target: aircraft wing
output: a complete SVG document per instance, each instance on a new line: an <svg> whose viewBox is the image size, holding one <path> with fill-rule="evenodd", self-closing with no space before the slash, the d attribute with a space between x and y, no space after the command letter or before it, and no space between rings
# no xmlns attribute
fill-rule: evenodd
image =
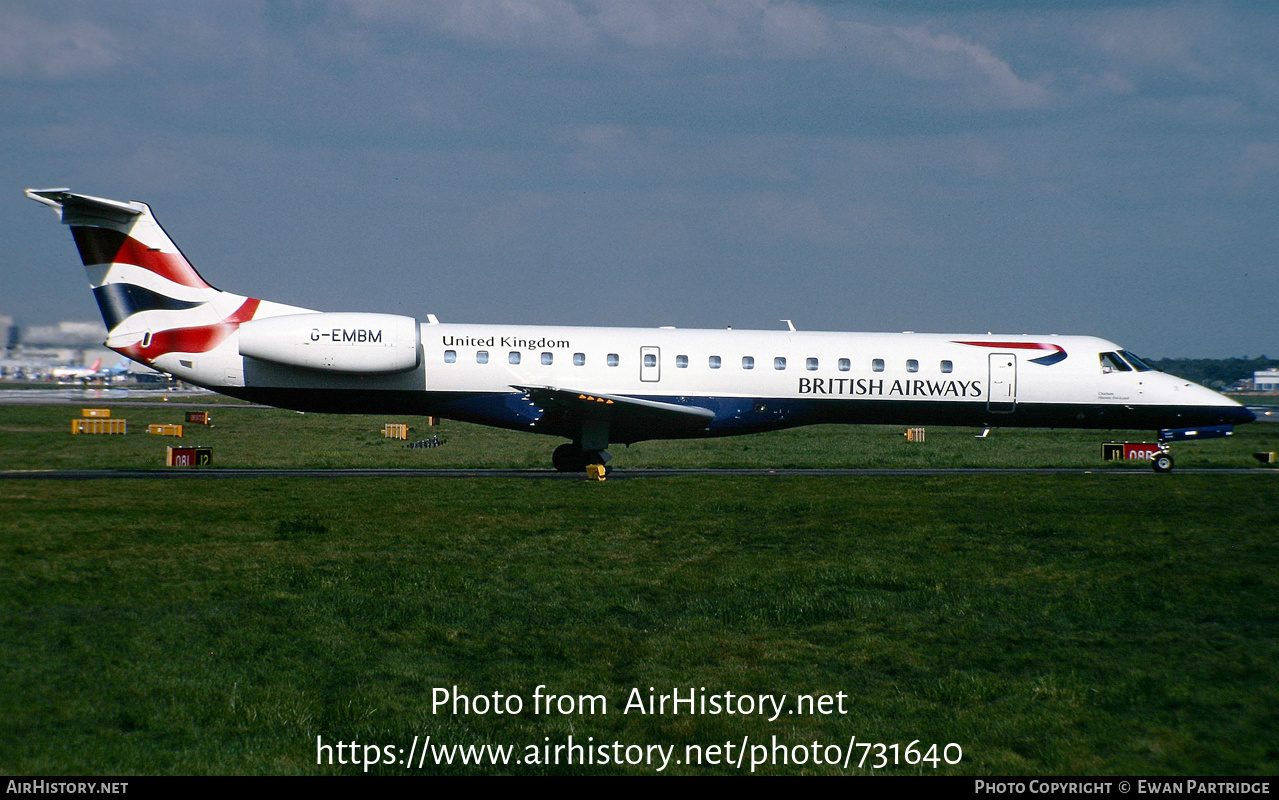
<svg viewBox="0 0 1279 800"><path fill-rule="evenodd" d="M623 396L599 394L554 387L514 386L545 412L538 426L568 430L580 429L583 424L608 424L610 441L624 443L654 438L690 435L702 430L714 419L714 412L702 407L662 402Z"/></svg>

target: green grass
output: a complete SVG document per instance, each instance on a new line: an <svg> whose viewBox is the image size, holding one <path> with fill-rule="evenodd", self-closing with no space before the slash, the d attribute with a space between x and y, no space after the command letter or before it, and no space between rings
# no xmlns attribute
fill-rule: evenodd
<svg viewBox="0 0 1279 800"><path fill-rule="evenodd" d="M359 771L315 764L315 739L408 747L414 735L462 744L563 742L564 737L678 746L778 738L792 744L858 741L959 743L965 760L939 773L1274 774L1279 700L1275 531L1279 529L1279 485L1271 476L1143 476L1136 482L1102 475L896 478L682 478L590 483L470 479L0 482L0 664L0 770L9 773L301 773ZM693 686L737 692L850 695L848 714L791 716L772 723L758 717L621 715L628 691ZM540 683L557 693L604 694L612 706L609 715L456 716L431 709L433 688L530 696ZM769 772L839 772L835 768L779 766ZM684 766L673 772L734 771Z"/></svg>
<svg viewBox="0 0 1279 800"><path fill-rule="evenodd" d="M282 410L210 405L214 427L186 425L184 439L145 435L148 423L182 423L183 410L158 403L148 407L116 407L113 415L128 419L130 433L124 436L70 435L70 420L79 416L80 406L0 406L0 469L103 468L162 468L166 445L198 445L212 447L214 467L376 467L399 468L462 467L549 468L551 451L565 440L447 421L428 428L426 418L303 414ZM822 426L719 439L643 442L630 447L613 446L614 465L623 468L666 467L1019 467L1148 468L1137 464L1102 461L1100 444L1105 441L1152 441L1151 432L997 429L986 439L977 439L973 428L929 427L925 443L906 442L903 426ZM1257 423L1238 427L1231 438L1176 444L1173 449L1179 467L1259 467L1252 452L1279 450L1279 424ZM443 447L409 450L402 441L385 439L380 431L385 422L409 423L409 442L439 434Z"/></svg>
<svg viewBox="0 0 1279 800"><path fill-rule="evenodd" d="M679 477L604 482L472 479L0 480L0 772L11 774L303 774L360 772L360 767L316 765L316 740L409 748L414 736L455 744L559 745L567 740L667 746L784 743L959 743L965 758L939 774L1274 774L1279 767L1279 590L1279 480L1259 465L1253 475L1132 473L884 478ZM817 428L709 442L654 443L616 451L623 466L771 465L1099 464L1104 433L999 431L980 441L968 430L930 429L926 444L907 443L896 428ZM379 437L382 421L409 421L411 440L432 434L417 421L214 409L215 428L182 443L211 443L219 466L543 466L555 440L444 423L441 448L413 451ZM159 466L167 440L152 436L94 437L64 433L78 408L0 408L0 468ZM802 695L847 693L847 714L764 717L621 714L630 690ZM1270 425L1242 426L1237 437L1178 447L1179 465L1252 466L1251 451L1276 448ZM520 715L456 715L432 708L433 690L455 686L469 694L514 693L526 701ZM610 714L534 715L530 699L539 683L555 693L605 695ZM650 772L651 767L452 766L411 772ZM130 425L182 420L175 409L129 409ZM791 764L762 767L768 773L840 773L837 767ZM670 773L733 773L735 767L678 765ZM885 772L934 772L900 765Z"/></svg>

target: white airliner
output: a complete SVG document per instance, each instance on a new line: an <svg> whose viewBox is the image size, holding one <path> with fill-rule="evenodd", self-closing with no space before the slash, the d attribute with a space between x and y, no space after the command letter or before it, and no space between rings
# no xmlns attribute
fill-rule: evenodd
<svg viewBox="0 0 1279 800"><path fill-rule="evenodd" d="M100 374L100 370L102 359L98 357L92 364L86 367L58 367L53 369L52 376L59 381L80 381L90 379Z"/></svg>
<svg viewBox="0 0 1279 800"><path fill-rule="evenodd" d="M429 415L567 438L551 459L558 470L577 471L608 461L608 445L653 439L727 436L820 423L873 423L1159 430L1163 449L1152 461L1159 472L1172 468L1167 442L1229 435L1231 426L1255 419L1245 407L1208 389L1153 369L1112 342L1087 336L877 333L565 327L440 323L430 314L424 324L405 316L356 312L326 313L223 292L203 281L141 202L116 201L54 189L26 191L27 196L56 209L73 234L109 332L105 345L130 358L194 384L242 399L303 411Z"/></svg>

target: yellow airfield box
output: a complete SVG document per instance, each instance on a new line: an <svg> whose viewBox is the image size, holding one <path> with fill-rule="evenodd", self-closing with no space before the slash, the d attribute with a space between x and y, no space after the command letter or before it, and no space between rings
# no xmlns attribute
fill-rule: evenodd
<svg viewBox="0 0 1279 800"><path fill-rule="evenodd" d="M92 417L71 420L71 434L127 434L127 420L114 418Z"/></svg>

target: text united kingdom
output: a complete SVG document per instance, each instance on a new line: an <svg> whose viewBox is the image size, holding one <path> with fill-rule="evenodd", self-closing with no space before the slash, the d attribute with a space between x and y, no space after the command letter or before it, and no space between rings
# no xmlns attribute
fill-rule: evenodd
<svg viewBox="0 0 1279 800"><path fill-rule="evenodd" d="M535 339L505 336L473 337L447 335L442 337L443 347L487 347L522 348L530 350L559 348L566 349L571 347L571 340L557 340L544 337Z"/></svg>

